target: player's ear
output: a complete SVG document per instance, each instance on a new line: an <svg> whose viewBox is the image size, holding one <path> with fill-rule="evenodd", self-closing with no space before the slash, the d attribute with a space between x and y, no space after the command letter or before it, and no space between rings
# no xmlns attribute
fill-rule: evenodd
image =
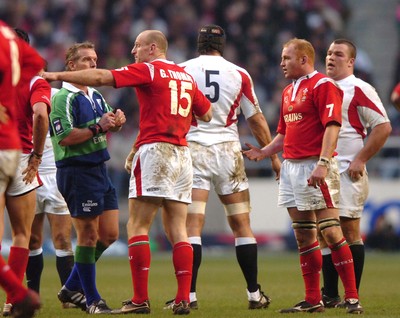
<svg viewBox="0 0 400 318"><path fill-rule="evenodd" d="M71 60L70 59L67 63L67 70L72 71L76 70L75 69L75 63Z"/></svg>
<svg viewBox="0 0 400 318"><path fill-rule="evenodd" d="M353 67L354 67L355 63L355 58L350 58L349 63L350 66Z"/></svg>

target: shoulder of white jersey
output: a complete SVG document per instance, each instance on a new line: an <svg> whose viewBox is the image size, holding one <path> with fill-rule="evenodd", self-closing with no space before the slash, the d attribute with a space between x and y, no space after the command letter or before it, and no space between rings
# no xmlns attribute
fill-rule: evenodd
<svg viewBox="0 0 400 318"><path fill-rule="evenodd" d="M190 59L178 64L180 67L184 68L188 65L192 64L194 61L198 60L199 57L195 57L197 58Z"/></svg>
<svg viewBox="0 0 400 318"><path fill-rule="evenodd" d="M331 83L335 86L340 89L339 85L332 79L327 76L324 75L324 76L317 81L314 87L315 88L319 86L320 85L327 83Z"/></svg>
<svg viewBox="0 0 400 318"><path fill-rule="evenodd" d="M354 77L353 82L354 86L358 86L359 87L363 90L368 91L373 91L377 93L377 92L374 86L373 86L367 82L358 77Z"/></svg>
<svg viewBox="0 0 400 318"><path fill-rule="evenodd" d="M248 71L245 69L241 67L236 64L225 59L226 63L230 64L230 65L238 71L243 73L247 75L250 78L251 77Z"/></svg>
<svg viewBox="0 0 400 318"><path fill-rule="evenodd" d="M58 94L59 90L58 88L53 88L52 86L51 91L51 97L53 97L57 92Z"/></svg>

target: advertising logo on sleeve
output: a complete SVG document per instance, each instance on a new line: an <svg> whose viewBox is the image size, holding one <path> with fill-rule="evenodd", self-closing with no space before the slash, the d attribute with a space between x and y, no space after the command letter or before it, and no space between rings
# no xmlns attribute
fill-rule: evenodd
<svg viewBox="0 0 400 318"><path fill-rule="evenodd" d="M56 135L59 135L63 133L64 131L60 118L57 118L53 120L53 124L54 130Z"/></svg>

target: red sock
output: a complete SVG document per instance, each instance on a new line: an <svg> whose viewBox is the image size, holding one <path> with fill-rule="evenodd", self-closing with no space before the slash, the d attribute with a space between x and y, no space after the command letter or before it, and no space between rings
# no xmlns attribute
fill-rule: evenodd
<svg viewBox="0 0 400 318"><path fill-rule="evenodd" d="M331 254L332 260L339 275L343 284L345 292L345 299L352 298L359 299L357 290L355 277L353 260L351 251L344 237L339 242L328 247L331 249Z"/></svg>
<svg viewBox="0 0 400 318"><path fill-rule="evenodd" d="M7 295L7 303L13 303L17 302L21 300L25 297L27 293L27 289L24 287L19 279L11 269L5 262L3 258L0 255L0 284L5 291Z"/></svg>
<svg viewBox="0 0 400 318"><path fill-rule="evenodd" d="M175 303L179 303L183 300L190 302L189 296L191 283L192 274L193 258L193 249L190 243L186 242L180 242L175 244L173 248L173 263L175 271L178 287L177 293L175 299Z"/></svg>
<svg viewBox="0 0 400 318"><path fill-rule="evenodd" d="M132 299L133 303L139 304L149 299L148 294L148 282L151 257L149 239L148 235L140 235L131 237L128 241L128 252L132 278L134 295Z"/></svg>
<svg viewBox="0 0 400 318"><path fill-rule="evenodd" d="M21 247L11 246L9 255L8 260L8 264L21 284L23 281L29 258L29 249ZM12 303L11 298L10 300L7 296L6 302L8 303Z"/></svg>
<svg viewBox="0 0 400 318"><path fill-rule="evenodd" d="M25 273L29 258L29 249L21 247L11 246L9 255L8 260L8 264L17 277L22 282L24 278Z"/></svg>
<svg viewBox="0 0 400 318"><path fill-rule="evenodd" d="M320 284L320 272L322 268L322 256L319 247L318 241L309 246L299 249L300 257L300 261L303 278L305 286L305 300L313 305L317 304L321 299Z"/></svg>

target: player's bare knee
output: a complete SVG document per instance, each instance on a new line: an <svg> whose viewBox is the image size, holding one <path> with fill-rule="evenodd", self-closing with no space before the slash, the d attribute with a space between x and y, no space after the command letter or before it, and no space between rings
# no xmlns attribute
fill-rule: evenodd
<svg viewBox="0 0 400 318"><path fill-rule="evenodd" d="M358 231L343 231L343 234L345 238L349 245L362 245L363 243L362 236L361 238L361 233Z"/></svg>
<svg viewBox="0 0 400 318"><path fill-rule="evenodd" d="M31 235L29 242L29 250L35 250L39 249L42 245L42 241L40 237L33 235Z"/></svg>
<svg viewBox="0 0 400 318"><path fill-rule="evenodd" d="M112 244L118 239L119 233L118 231L114 231L107 233L107 235L102 235L99 239L99 241L103 243L104 245L108 247L109 246Z"/></svg>
<svg viewBox="0 0 400 318"><path fill-rule="evenodd" d="M334 218L325 218L327 219L322 219L318 221L318 228L324 239L328 244L332 244L338 241L342 237L340 225L340 221L338 219Z"/></svg>
<svg viewBox="0 0 400 318"><path fill-rule="evenodd" d="M297 220L292 222L292 228L293 228L297 243L299 247L308 245L312 243L316 240L316 233L317 229L315 221L305 220Z"/></svg>
<svg viewBox="0 0 400 318"><path fill-rule="evenodd" d="M71 249L72 244L71 243L70 237L67 237L63 235L59 234L60 235L55 236L53 240L53 242L55 249L63 250L67 250Z"/></svg>

